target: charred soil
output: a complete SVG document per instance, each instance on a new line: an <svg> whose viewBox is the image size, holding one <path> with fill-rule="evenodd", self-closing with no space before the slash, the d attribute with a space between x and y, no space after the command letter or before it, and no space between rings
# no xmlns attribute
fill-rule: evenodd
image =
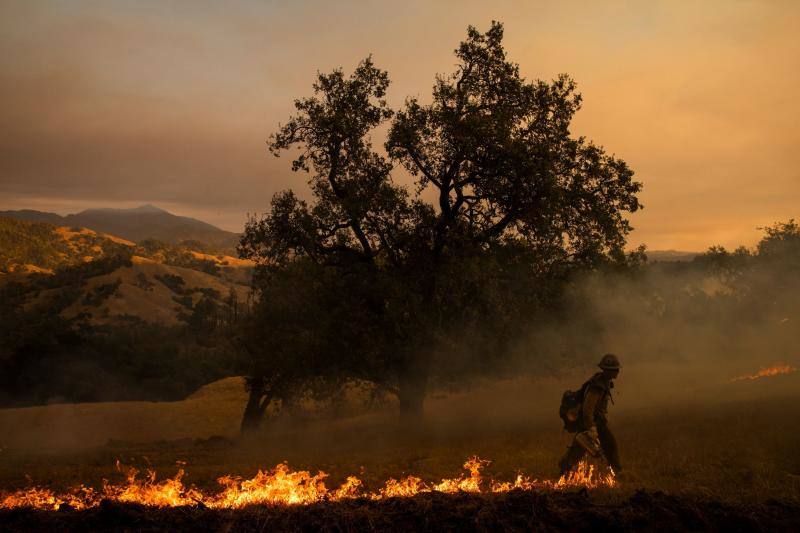
<svg viewBox="0 0 800 533"><path fill-rule="evenodd" d="M426 493L410 498L394 498L382 501L356 500L300 506L253 506L239 510L212 510L200 506L163 509L105 501L98 507L83 511L36 511L24 508L0 511L0 521L5 531L151 531L184 530L239 531L544 531L635 531L800 531L800 506L773 500L751 505L722 503L718 500L669 495L662 492L637 491L628 498L611 503L594 497L586 491L551 493L513 491L505 494L487 495Z"/></svg>

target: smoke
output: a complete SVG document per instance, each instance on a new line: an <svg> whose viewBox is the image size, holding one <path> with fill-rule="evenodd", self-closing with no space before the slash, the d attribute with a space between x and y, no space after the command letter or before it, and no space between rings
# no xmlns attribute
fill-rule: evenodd
<svg viewBox="0 0 800 533"><path fill-rule="evenodd" d="M768 383L733 384L731 379L764 368L783 364L797 366L800 361L798 321L800 317L800 285L791 274L791 263L772 265L736 276L711 270L697 261L693 263L655 263L633 274L597 273L585 276L569 290L563 315L537 327L518 345L515 355L516 368L533 376L550 374L574 381L573 389L589 377L602 354L609 352L619 355L623 366L617 385L620 407L631 408L683 401L726 401L746 395L781 394L791 392L786 380L778 379Z"/></svg>
<svg viewBox="0 0 800 533"><path fill-rule="evenodd" d="M318 442L309 436L338 434L333 447L350 450L427 447L435 443L467 447L509 436L536 434L539 446L560 451L563 447L558 408L563 391L578 388L595 373L602 354L609 352L619 355L623 368L616 382L609 414L613 422L672 408L698 412L718 406L797 394L800 372L751 380L734 381L737 377L780 364L800 368L800 334L795 324L800 318L800 280L795 281L791 261L765 264L755 256L748 256L749 266L738 273L712 268L702 260L680 263L653 263L632 272L592 272L572 281L557 312L534 320L526 335L516 341L510 362L477 375L457 374L434 379L425 404L425 419L416 428L397 424L397 405L392 403L340 421L329 421L324 413L301 428L287 418L272 425L270 438L276 448L289 435L300 440L291 447L301 449L304 441ZM472 365L475 353L462 355Z"/></svg>
<svg viewBox="0 0 800 533"><path fill-rule="evenodd" d="M399 427L396 402L343 410L340 406L310 414L287 412L268 422L256 448L285 451L290 448L294 457L313 452L320 441L338 435L326 449L334 454L417 446L422 442L473 445L480 436L526 434L533 428L541 428L542 445L560 451L558 405L564 389L576 389L595 372L600 357L608 351L619 355L623 368L616 382L610 418L618 421L643 409L651 413L666 407L698 407L797 394L800 372L735 382L735 378L777 365L800 367L800 327L800 280L791 261L760 263L737 274L696 261L684 263L654 263L633 272L595 272L572 281L557 313L534 320L527 333L515 341L511 359L504 367L477 377L464 378L456 390L434 379L425 403L426 420L417 428ZM128 402L40 407L0 411L0 425L15 429L0 442L13 447L61 446L76 447L101 445L109 440L143 442L159 439L206 438L216 434L235 438L246 398L240 381L227 380L223 394L212 387L181 402Z"/></svg>

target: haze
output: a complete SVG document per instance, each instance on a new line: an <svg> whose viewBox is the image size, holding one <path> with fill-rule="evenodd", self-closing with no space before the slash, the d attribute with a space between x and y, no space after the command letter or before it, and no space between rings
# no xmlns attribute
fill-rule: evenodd
<svg viewBox="0 0 800 533"><path fill-rule="evenodd" d="M453 70L453 51L470 23L485 31L493 18L505 23L506 48L528 78L549 79L564 71L576 78L585 101L573 128L629 162L645 186L642 198L646 208L634 216L630 245L645 243L652 249L702 250L710 245L753 245L760 232L755 228L797 216L800 194L798 81L800 4L793 2L762 3L726 0L700 3L680 2L495 2L319 2L34 2L5 0L0 9L0 209L31 208L65 213L98 206L127 207L147 202L239 232L248 212L262 212L273 192L303 182L289 170L289 159L268 156L264 141L292 112L292 99L308 94L315 73L341 66L348 70L369 53L393 80L389 96L395 107L409 94L427 98L435 74Z"/></svg>

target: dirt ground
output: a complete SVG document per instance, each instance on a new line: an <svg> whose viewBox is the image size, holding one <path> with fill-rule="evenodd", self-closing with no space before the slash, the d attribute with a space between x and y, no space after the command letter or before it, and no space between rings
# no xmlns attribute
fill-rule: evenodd
<svg viewBox="0 0 800 533"><path fill-rule="evenodd" d="M58 520L59 527L80 529L79 523L102 529L117 512L132 530L158 529L158 516L164 525L253 530L274 528L356 530L368 523L376 529L491 529L492 519L499 529L561 529L573 519L577 530L599 526L621 529L702 529L737 530L797 530L800 513L800 419L800 389L796 376L777 376L766 380L699 392L666 403L640 402L625 406L626 395L621 393L609 416L620 445L624 469L618 475L618 488L568 495L519 494L474 496L422 495L407 502L318 504L304 511L281 509L227 512L196 509L150 512L131 506L113 506L73 514L4 510L0 518L11 529ZM235 437L242 392L232 381L201 392L185 402L136 406L140 414L131 414L133 407L117 404L118 419L109 418L104 428L98 411L112 413L111 404L89 406L89 422L75 414L80 405L0 411L4 443L0 456L0 490L10 490L37 485L60 490L80 483L100 488L103 479L123 481L114 461L154 469L162 476L173 476L180 462L187 472L183 482L209 492L220 489L216 479L225 473L250 478L258 471L286 460L293 469L328 472L328 487L338 486L348 474L360 476L367 490L377 490L387 478L414 474L429 482L461 475L463 460L475 454L492 462L483 470L486 478L511 481L519 471L540 480L557 477L556 462L571 438L560 427L553 403L520 400L531 384L504 383L500 395L496 389L430 398L426 422L413 428L400 424L393 408L334 420L284 418L271 423L264 432L244 441ZM47 434L47 419L60 409L69 410L60 432L76 427L86 433L83 447L78 435L64 441L62 432L48 445L25 447L26 441ZM172 429L156 440L158 429L146 410L173 411ZM557 381L538 383L536 394L556 399L564 383ZM542 507L555 510L549 518L541 513ZM215 435L210 429L228 428Z"/></svg>
<svg viewBox="0 0 800 533"><path fill-rule="evenodd" d="M410 498L395 498L377 502L363 499L336 503L321 503L303 507L255 506L235 511L217 511L195 507L189 508L155 509L135 505L104 502L97 508L84 511L32 511L26 508L0 512L0 521L8 531L164 531L204 530L209 531L525 531L764 531L797 531L800 527L800 507L772 500L761 504L730 505L706 499L638 491L625 500L609 503L598 501L585 492L554 493L550 494L520 491L498 495L446 494L429 493Z"/></svg>

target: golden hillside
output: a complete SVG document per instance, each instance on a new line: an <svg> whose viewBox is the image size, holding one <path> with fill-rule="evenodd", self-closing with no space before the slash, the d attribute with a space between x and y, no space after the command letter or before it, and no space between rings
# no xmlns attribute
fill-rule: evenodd
<svg viewBox="0 0 800 533"><path fill-rule="evenodd" d="M227 301L233 294L238 302L247 302L249 287L207 273L183 267L166 265L144 257L132 256L130 265L119 268L105 274L88 278L82 286L80 295L60 313L65 319L84 317L95 324L113 323L128 317L135 317L146 322L168 325L175 325L190 315L194 306L206 295L217 301ZM31 306L48 305L53 300L62 296L66 289L60 287L42 291L27 304Z"/></svg>
<svg viewBox="0 0 800 533"><path fill-rule="evenodd" d="M60 307L62 317L84 319L94 324L105 324L133 318L155 324L174 325L189 318L200 301L204 299L229 307L234 303L241 306L248 299L252 262L225 255L214 255L152 240L137 243L84 228L59 227L44 223L31 223L0 217L0 283L16 282L27 287L26 309L41 306Z"/></svg>

